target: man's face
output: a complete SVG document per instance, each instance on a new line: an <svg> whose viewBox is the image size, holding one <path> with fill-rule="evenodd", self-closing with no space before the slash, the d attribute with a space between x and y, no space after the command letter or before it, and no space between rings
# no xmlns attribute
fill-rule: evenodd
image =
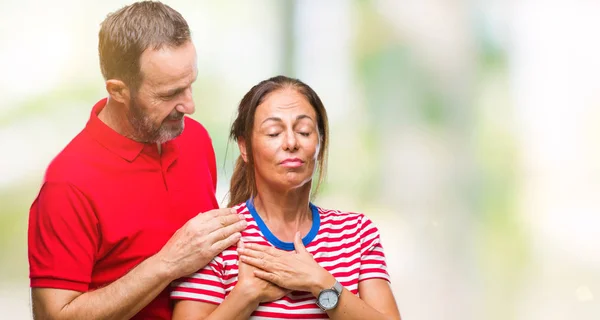
<svg viewBox="0 0 600 320"><path fill-rule="evenodd" d="M128 119L134 129L135 139L142 142L150 143L154 142L163 143L172 139L181 134L184 128L184 114L192 114L196 109L193 101L191 84L195 81L197 76L196 53L194 44L190 41L176 48L166 46L158 50L150 48L144 51L140 59L141 81L139 88L136 92L131 92L131 96L128 111Z"/></svg>

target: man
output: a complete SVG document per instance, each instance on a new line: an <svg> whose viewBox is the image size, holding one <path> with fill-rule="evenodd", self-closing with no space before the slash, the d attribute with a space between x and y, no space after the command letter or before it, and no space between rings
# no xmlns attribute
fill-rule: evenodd
<svg viewBox="0 0 600 320"><path fill-rule="evenodd" d="M170 283L203 267L220 251L236 243L246 225L231 209L219 209L215 198L216 178L215 156L209 136L200 124L184 115L194 113L191 85L197 77L196 54L187 23L178 12L159 2L139 2L123 8L109 15L102 24L99 34L99 54L101 67L109 97L96 103L86 126L50 164L40 191L30 210L29 225L29 255L33 313L37 319L171 319L168 290Z"/></svg>

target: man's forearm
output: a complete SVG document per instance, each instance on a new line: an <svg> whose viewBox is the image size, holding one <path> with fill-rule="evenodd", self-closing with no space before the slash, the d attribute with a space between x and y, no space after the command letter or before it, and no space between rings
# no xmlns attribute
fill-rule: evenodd
<svg viewBox="0 0 600 320"><path fill-rule="evenodd" d="M55 306L43 305L42 301L49 301L48 297L42 296L56 293L55 289L34 289L32 293L34 317L38 320L55 319L59 320L86 319L102 320L107 319L128 319L132 317L152 301L172 280L167 271L155 257L150 257L121 278L107 286L81 294L61 306ZM47 293L43 290L52 290Z"/></svg>

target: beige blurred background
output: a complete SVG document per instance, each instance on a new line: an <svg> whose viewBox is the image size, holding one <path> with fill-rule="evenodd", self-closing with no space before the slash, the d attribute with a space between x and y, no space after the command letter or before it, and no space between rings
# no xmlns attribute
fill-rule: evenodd
<svg viewBox="0 0 600 320"><path fill-rule="evenodd" d="M600 0L478 0L422 0L190 1L166 1L188 19L198 51L199 77L194 87L197 110L193 117L207 126L216 148L219 173L219 200L224 199L236 151L226 137L237 103L252 84L278 73L298 77L318 91L331 117L331 142L328 181L315 203L332 208L365 212L380 227L394 291L404 319L519 320L600 319L600 37ZM84 127L93 103L105 96L97 55L97 33L103 17L131 1L1 0L0 7L0 319L30 319L26 233L28 212L49 161Z"/></svg>

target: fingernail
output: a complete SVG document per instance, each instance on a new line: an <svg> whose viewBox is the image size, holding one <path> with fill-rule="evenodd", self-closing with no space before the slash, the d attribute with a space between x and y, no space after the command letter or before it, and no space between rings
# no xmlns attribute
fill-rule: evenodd
<svg viewBox="0 0 600 320"><path fill-rule="evenodd" d="M231 208L230 211L232 213L237 213L237 210L233 208Z"/></svg>

